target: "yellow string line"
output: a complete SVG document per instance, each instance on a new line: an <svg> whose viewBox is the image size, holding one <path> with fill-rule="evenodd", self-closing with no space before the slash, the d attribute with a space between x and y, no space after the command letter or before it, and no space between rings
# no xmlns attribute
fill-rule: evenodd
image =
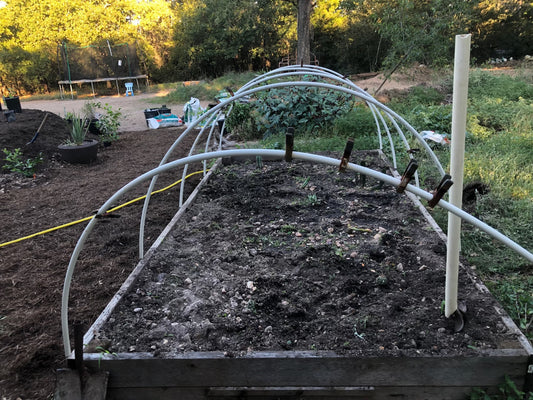
<svg viewBox="0 0 533 400"><path fill-rule="evenodd" d="M78 224L83 222L88 221L95 217L95 215L88 217L51 228L23 237L11 241L0 243L0 248L26 240L41 235ZM106 213L110 213L117 210L146 198L146 195L139 197L134 199L106 211ZM173 187L182 182L182 179L181 179L163 188L153 191L151 195L163 192ZM190 174L185 177L186 180L190 177L204 172L202 169L201 171L197 171Z"/></svg>

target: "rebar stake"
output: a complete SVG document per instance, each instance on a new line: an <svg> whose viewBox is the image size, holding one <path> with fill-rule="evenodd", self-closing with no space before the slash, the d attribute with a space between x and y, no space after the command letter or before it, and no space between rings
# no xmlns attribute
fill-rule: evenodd
<svg viewBox="0 0 533 400"><path fill-rule="evenodd" d="M294 146L294 128L290 126L287 130L286 137L285 159L286 162L291 162L292 160L292 154Z"/></svg>
<svg viewBox="0 0 533 400"><path fill-rule="evenodd" d="M339 172L345 172L347 166L353 149L354 143L354 139L352 138L348 138L341 161L339 167Z"/></svg>

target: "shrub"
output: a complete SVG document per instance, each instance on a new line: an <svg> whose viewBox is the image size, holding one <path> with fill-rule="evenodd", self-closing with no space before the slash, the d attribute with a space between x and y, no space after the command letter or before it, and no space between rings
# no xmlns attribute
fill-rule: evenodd
<svg viewBox="0 0 533 400"><path fill-rule="evenodd" d="M419 131L430 130L442 134L450 134L451 132L452 109L450 105L435 105L431 106L415 106L410 112L410 114L405 116L405 118L413 127Z"/></svg>
<svg viewBox="0 0 533 400"><path fill-rule="evenodd" d="M249 103L240 103L238 102L234 104L230 114L226 117L226 128L239 139L245 140L261 139L261 134L256 127L255 118L252 105Z"/></svg>
<svg viewBox="0 0 533 400"><path fill-rule="evenodd" d="M256 102L258 116L256 120L258 130L263 131L265 137L286 131L287 127L294 127L297 133L310 132L316 129L322 130L331 125L335 119L350 110L352 106L349 95L342 92L333 91L320 88L306 88L297 86L278 89L273 89L266 93L262 93Z"/></svg>

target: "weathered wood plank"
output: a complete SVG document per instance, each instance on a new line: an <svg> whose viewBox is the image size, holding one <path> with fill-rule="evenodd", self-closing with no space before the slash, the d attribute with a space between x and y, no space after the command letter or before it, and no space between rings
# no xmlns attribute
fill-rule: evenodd
<svg viewBox="0 0 533 400"><path fill-rule="evenodd" d="M165 359L157 358L137 360L104 357L100 362L102 369L110 372L109 387L194 387L199 385L212 386L395 386L429 387L434 386L495 386L501 383L506 375L516 380L519 385L523 383L528 361L527 354L516 351L514 355L507 355L476 357L380 357L368 358L324 357L309 358L291 357L258 358L181 358ZM86 365L97 366L98 359L86 357Z"/></svg>
<svg viewBox="0 0 533 400"><path fill-rule="evenodd" d="M274 388L265 388L261 392L260 388L242 388L233 392L229 390L223 394L224 388L138 388L132 389L122 388L109 391L107 400L143 400L147 399L170 400L229 400L233 399L268 400L277 399L284 400L305 398L315 400L328 400L339 399L348 400L352 399L359 400L363 399L384 400L398 399L421 400L464 400L472 391L472 387L434 387L430 388L418 387L382 387L371 390L359 391L337 391L333 388L316 392L303 387L299 392L281 389L267 391Z"/></svg>

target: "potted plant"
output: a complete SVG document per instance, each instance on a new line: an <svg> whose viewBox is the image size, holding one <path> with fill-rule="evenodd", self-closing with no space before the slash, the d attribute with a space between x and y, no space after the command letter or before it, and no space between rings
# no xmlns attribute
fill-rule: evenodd
<svg viewBox="0 0 533 400"><path fill-rule="evenodd" d="M103 111L99 116L98 120L96 121L96 125L102 136L103 143L109 145L120 137L118 135L118 130L120 126L120 119L122 116L121 108L115 111L107 102L101 108Z"/></svg>
<svg viewBox="0 0 533 400"><path fill-rule="evenodd" d="M120 126L120 119L122 115L121 109L113 110L111 104L91 101L86 103L85 104L82 110L84 116L89 122L89 131L95 134L102 135L103 141L109 143L118 140L118 130Z"/></svg>
<svg viewBox="0 0 533 400"><path fill-rule="evenodd" d="M22 112L21 105L19 97L14 89L9 88L8 91L8 95L4 97L4 101L8 110L12 110L16 113L20 113Z"/></svg>
<svg viewBox="0 0 533 400"><path fill-rule="evenodd" d="M70 163L89 163L96 160L99 141L92 139L87 139L86 136L89 126L88 121L75 113L70 114L71 119L70 123L70 138L66 143L58 146L59 152L63 160Z"/></svg>
<svg viewBox="0 0 533 400"><path fill-rule="evenodd" d="M84 104L84 105L81 111L84 117L88 121L89 127L89 131L94 134L100 135L101 133L98 127L97 123L102 114L98 111L101 109L101 102L89 101Z"/></svg>

